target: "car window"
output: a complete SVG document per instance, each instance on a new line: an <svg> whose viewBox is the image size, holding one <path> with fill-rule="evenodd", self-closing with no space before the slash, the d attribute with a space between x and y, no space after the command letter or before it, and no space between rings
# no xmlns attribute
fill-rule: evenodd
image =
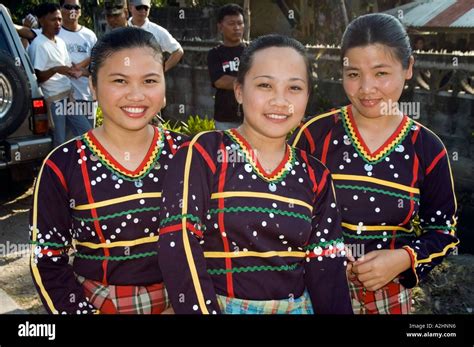
<svg viewBox="0 0 474 347"><path fill-rule="evenodd" d="M12 52L8 44L8 42L5 32L6 29L3 22L0 22L0 50L2 50L8 52L11 56Z"/></svg>

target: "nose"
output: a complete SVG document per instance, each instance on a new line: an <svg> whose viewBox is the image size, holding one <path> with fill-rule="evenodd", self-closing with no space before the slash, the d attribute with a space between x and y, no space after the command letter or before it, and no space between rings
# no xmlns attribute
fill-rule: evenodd
<svg viewBox="0 0 474 347"><path fill-rule="evenodd" d="M360 88L363 93L368 93L372 92L376 85L376 81L370 76L363 76L362 75Z"/></svg>
<svg viewBox="0 0 474 347"><path fill-rule="evenodd" d="M140 85L130 84L129 91L127 94L126 99L132 101L141 101L145 99L145 96Z"/></svg>
<svg viewBox="0 0 474 347"><path fill-rule="evenodd" d="M289 104L289 103L284 93L284 91L280 90L276 90L271 100L270 101L270 106L281 108L285 108L285 111Z"/></svg>

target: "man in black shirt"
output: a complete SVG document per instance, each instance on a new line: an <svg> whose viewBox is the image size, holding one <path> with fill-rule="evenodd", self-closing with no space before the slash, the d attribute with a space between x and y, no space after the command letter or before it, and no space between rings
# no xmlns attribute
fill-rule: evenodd
<svg viewBox="0 0 474 347"><path fill-rule="evenodd" d="M208 68L212 84L216 91L215 96L214 117L216 125L216 129L221 130L237 127L242 121L241 113L234 95L233 86L238 71L240 60L240 56L244 49L243 38L244 28L243 9L239 6L235 4L227 4L219 9L218 16L218 28L223 36L223 43L211 49L208 53Z"/></svg>

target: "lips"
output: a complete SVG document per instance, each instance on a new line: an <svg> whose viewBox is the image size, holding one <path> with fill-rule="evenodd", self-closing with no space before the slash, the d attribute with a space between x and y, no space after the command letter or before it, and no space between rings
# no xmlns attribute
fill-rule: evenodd
<svg viewBox="0 0 474 347"><path fill-rule="evenodd" d="M143 117L146 113L147 107L141 106L129 106L125 107L121 107L122 111L129 117L134 118L139 118Z"/></svg>
<svg viewBox="0 0 474 347"><path fill-rule="evenodd" d="M271 113L267 113L265 114L264 114L266 118L275 123L280 123L286 121L290 116L286 114Z"/></svg>
<svg viewBox="0 0 474 347"><path fill-rule="evenodd" d="M382 99L359 99L361 104L365 107L373 107L379 104Z"/></svg>

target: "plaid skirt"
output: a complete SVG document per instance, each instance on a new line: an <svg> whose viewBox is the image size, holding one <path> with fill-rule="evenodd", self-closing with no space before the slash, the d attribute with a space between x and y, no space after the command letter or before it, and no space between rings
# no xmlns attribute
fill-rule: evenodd
<svg viewBox="0 0 474 347"><path fill-rule="evenodd" d="M406 288L396 281L392 281L385 286L375 291L371 291L367 290L363 287L362 283L357 280L348 280L353 310L355 314L411 314L412 299L411 290Z"/></svg>
<svg viewBox="0 0 474 347"><path fill-rule="evenodd" d="M310 298L306 290L301 297L295 299L273 300L260 301L254 300L240 299L217 295L218 302L222 313L225 314L314 314Z"/></svg>
<svg viewBox="0 0 474 347"><path fill-rule="evenodd" d="M162 283L145 286L127 286L105 285L100 282L87 279L81 276L76 275L77 280L82 286L85 294L91 304L99 310L101 314L159 314L171 306L165 287Z"/></svg>

